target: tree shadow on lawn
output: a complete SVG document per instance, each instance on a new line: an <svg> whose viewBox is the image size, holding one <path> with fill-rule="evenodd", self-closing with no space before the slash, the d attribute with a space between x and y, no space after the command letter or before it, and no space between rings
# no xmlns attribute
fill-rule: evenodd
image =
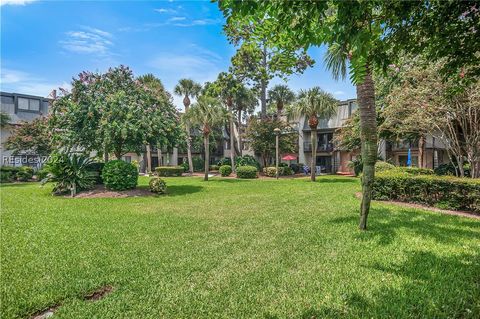
<svg viewBox="0 0 480 319"><path fill-rule="evenodd" d="M428 251L415 250L411 252L404 261L391 263L387 265L378 263L368 266L362 266L371 270L381 282L377 283L378 289L370 293L371 297L367 299L361 291L346 292L339 297L340 301L337 307L328 306L317 308L309 308L302 314L300 318L341 318L345 317L354 318L364 317L375 318L402 318L406 317L417 318L477 318L480 311L480 255L464 253L452 256L440 256ZM403 279L400 286L393 287L388 284L391 277ZM275 318L273 315L268 318Z"/></svg>
<svg viewBox="0 0 480 319"><path fill-rule="evenodd" d="M478 221L474 220L460 220L459 217L439 214L425 213L408 209L401 209L397 208L394 213L391 209L383 208L372 208L368 220L368 229L355 235L355 240L366 241L377 240L380 245L389 245L394 241L400 231L406 230L411 232L420 237L429 237L441 243L454 244L461 244L466 240L477 239L479 233L472 230L478 229L479 225ZM332 219L330 222L337 224L348 224L357 227L359 219L357 211L353 215Z"/></svg>
<svg viewBox="0 0 480 319"><path fill-rule="evenodd" d="M327 177L325 178L321 177L317 177L316 182L321 183L359 183L359 180L355 178L351 177L345 178L332 178ZM309 180L308 180L309 182L311 181Z"/></svg>
<svg viewBox="0 0 480 319"><path fill-rule="evenodd" d="M37 185L40 187L42 185L38 182L16 182L14 183L0 183L0 190L1 188L16 187L24 187L28 186Z"/></svg>
<svg viewBox="0 0 480 319"><path fill-rule="evenodd" d="M167 194L165 194L169 197L180 196L196 193L201 191L204 187L200 186L192 185L174 185L168 186L167 184Z"/></svg>

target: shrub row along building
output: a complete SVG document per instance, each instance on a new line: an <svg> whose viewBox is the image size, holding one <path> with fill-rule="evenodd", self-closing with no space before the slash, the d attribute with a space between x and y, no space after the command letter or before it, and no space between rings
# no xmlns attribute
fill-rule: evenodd
<svg viewBox="0 0 480 319"><path fill-rule="evenodd" d="M319 121L317 135L317 149L316 154L312 154L311 131L306 118L302 117L292 124L298 132L297 160L291 162L310 164L312 156L315 156L317 170L323 173L351 173L351 169L347 164L358 156L359 151L351 151L343 150L335 146L333 142L334 136L357 109L356 99L350 99L339 103L337 114L329 119L323 119ZM1 165L16 166L28 165L39 168L42 164L42 158L36 154L32 154L29 150L25 150L18 154L14 154L10 151L5 149L4 143L12 133L13 128L25 121L31 121L37 117L48 114L49 108L49 100L42 97L23 94L1 92L1 111L9 116L9 123L1 129L1 144L0 149ZM419 146L417 141L391 141L381 140L379 144L379 158L389 161L398 166L407 166L408 154L410 152L412 166L419 166ZM147 171L147 155L151 157L151 167L166 165L178 165L186 161L186 151L176 148L159 150L153 147L150 151L139 155L130 152L122 157L127 162L138 161L141 171ZM445 148L442 143L431 136L426 136L423 167L434 168L449 161ZM230 157L230 145L229 132L223 128L222 137L218 142L211 155L211 163L214 164L223 157ZM191 153L195 157L203 157L203 148L194 146ZM248 141L244 141L242 154L255 155L253 150L248 147Z"/></svg>

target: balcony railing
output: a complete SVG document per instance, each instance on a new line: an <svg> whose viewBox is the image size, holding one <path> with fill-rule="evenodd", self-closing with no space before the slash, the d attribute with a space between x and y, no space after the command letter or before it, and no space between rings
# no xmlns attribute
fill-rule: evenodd
<svg viewBox="0 0 480 319"><path fill-rule="evenodd" d="M329 144L319 144L318 143L316 152L329 152L333 151L334 147L332 143L327 143ZM312 146L311 142L304 142L303 147L304 145L304 151L307 152L311 152L312 150Z"/></svg>

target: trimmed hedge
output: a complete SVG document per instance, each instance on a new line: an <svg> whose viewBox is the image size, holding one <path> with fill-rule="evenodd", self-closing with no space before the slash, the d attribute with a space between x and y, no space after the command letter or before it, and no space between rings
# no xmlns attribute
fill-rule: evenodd
<svg viewBox="0 0 480 319"><path fill-rule="evenodd" d="M150 191L158 194L162 194L166 193L167 188L166 183L165 181L158 177L154 177L150 179L149 184Z"/></svg>
<svg viewBox="0 0 480 319"><path fill-rule="evenodd" d="M257 168L253 166L241 166L236 169L237 178L249 179L252 179L257 178Z"/></svg>
<svg viewBox="0 0 480 319"><path fill-rule="evenodd" d="M123 190L132 189L136 187L138 182L138 171L136 166L130 163L120 160L113 160L106 163L103 168L101 177L102 177L104 184L108 189L117 190Z"/></svg>
<svg viewBox="0 0 480 319"><path fill-rule="evenodd" d="M34 169L32 167L26 166L21 166L16 174L16 179L23 182L27 181L33 178L34 173Z"/></svg>
<svg viewBox="0 0 480 319"><path fill-rule="evenodd" d="M221 176L226 177L226 176L230 176L230 175L232 172L232 167L229 165L222 165L221 167L220 165L219 171L221 175Z"/></svg>
<svg viewBox="0 0 480 319"><path fill-rule="evenodd" d="M8 183L13 181L14 180L14 176L13 176L12 172L8 171L0 171L0 182L3 183Z"/></svg>
<svg viewBox="0 0 480 319"><path fill-rule="evenodd" d="M47 169L42 169L38 170L35 174L37 181L41 181L47 177L49 173Z"/></svg>
<svg viewBox="0 0 480 319"><path fill-rule="evenodd" d="M381 161L377 161L375 164L375 172L377 173L390 170L393 169L395 169L395 165L391 164L387 162Z"/></svg>
<svg viewBox="0 0 480 319"><path fill-rule="evenodd" d="M390 171L378 174L375 178L373 188L373 198L379 200L394 200L417 203L446 209L459 210L467 210L476 212L480 212L480 180L476 180L467 178L461 178L446 176L424 175L401 172Z"/></svg>
<svg viewBox="0 0 480 319"><path fill-rule="evenodd" d="M157 167L156 166L155 171L158 176L165 177L178 176L182 176L182 174L184 171L184 167L180 166L167 166L163 167Z"/></svg>

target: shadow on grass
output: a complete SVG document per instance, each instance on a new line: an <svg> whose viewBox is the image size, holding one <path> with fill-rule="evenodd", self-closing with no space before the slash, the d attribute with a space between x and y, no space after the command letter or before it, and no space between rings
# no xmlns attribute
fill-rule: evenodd
<svg viewBox="0 0 480 319"><path fill-rule="evenodd" d="M167 186L167 195L168 197L179 196L200 192L203 188L202 186L190 185L174 185L170 186Z"/></svg>
<svg viewBox="0 0 480 319"><path fill-rule="evenodd" d="M323 183L359 183L359 180L355 178L351 177L340 178L322 177L317 177L316 182Z"/></svg>
<svg viewBox="0 0 480 319"><path fill-rule="evenodd" d="M0 188L15 187L23 187L35 185L41 186L42 185L38 182L16 182L14 183L0 183Z"/></svg>
<svg viewBox="0 0 480 319"><path fill-rule="evenodd" d="M407 209L395 209L395 210L384 208L373 208L369 214L368 223L368 230L357 234L356 239L362 241L368 241L375 240L381 245L387 245L392 243L395 239L399 231L408 231L412 232L419 237L428 237L442 243L451 244L462 244L462 241L476 239L479 233L472 230L478 227L478 221L472 220L464 220L457 217L438 214L423 213ZM332 223L341 224L348 224L357 227L359 219L357 211L349 216L341 217L331 220Z"/></svg>
<svg viewBox="0 0 480 319"><path fill-rule="evenodd" d="M447 256L437 255L429 251L414 250L406 254L405 260L376 262L361 267L368 269L378 280L377 288L368 292L351 290L347 289L339 295L333 297L332 303L324 306L307 308L299 317L304 319L337 318L477 318L480 311L480 255L476 253L468 253L452 254ZM284 317L278 314L272 313L263 316L270 319ZM402 281L396 285L392 286L392 277Z"/></svg>

